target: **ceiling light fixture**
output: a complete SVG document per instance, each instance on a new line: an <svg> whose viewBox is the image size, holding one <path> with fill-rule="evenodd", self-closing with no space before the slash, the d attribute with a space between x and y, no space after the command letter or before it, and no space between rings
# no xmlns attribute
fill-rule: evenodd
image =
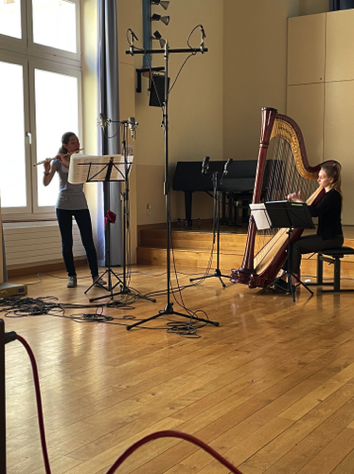
<svg viewBox="0 0 354 474"><path fill-rule="evenodd" d="M161 0L151 0L151 4L157 5L161 5L166 11L169 5L169 1Z"/></svg>
<svg viewBox="0 0 354 474"><path fill-rule="evenodd" d="M156 30L153 34L152 39L158 40L161 48L164 48L166 43L166 41L164 40L159 32L159 31Z"/></svg>
<svg viewBox="0 0 354 474"><path fill-rule="evenodd" d="M153 14L151 17L151 20L154 21L160 21L166 25L167 26L169 24L170 18L169 16L162 16L157 14Z"/></svg>

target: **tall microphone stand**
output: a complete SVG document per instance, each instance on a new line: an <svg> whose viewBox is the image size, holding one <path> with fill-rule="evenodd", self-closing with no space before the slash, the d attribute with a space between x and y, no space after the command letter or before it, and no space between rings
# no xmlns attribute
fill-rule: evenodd
<svg viewBox="0 0 354 474"><path fill-rule="evenodd" d="M136 298L145 299L152 302L156 302L156 299L152 298L134 292L128 287L127 282L127 260L126 256L127 252L126 250L127 246L127 234L129 234L130 228L129 196L129 180L127 146L127 128L130 128L131 123L128 119L128 121L122 121L121 123L123 126L123 137L122 141L124 161L125 171L125 189L122 194L123 200L123 277L120 286L120 291L113 294L112 297L119 295L128 295L132 296Z"/></svg>
<svg viewBox="0 0 354 474"><path fill-rule="evenodd" d="M168 140L168 75L169 55L172 53L189 53L189 54L207 51L206 47L200 50L191 48L181 49L169 49L167 40L163 50L135 50L132 48L125 54L164 54L165 64L164 100L164 111L163 115L164 137L165 167L165 175L164 192L166 199L166 222L167 244L167 302L165 308L161 310L155 315L146 319L137 322L131 325L127 325L125 329L129 330L134 327L165 315L176 315L195 320L219 326L219 323L209 320L181 313L174 311L170 295L171 277L170 273L171 261L171 250L170 246L171 238L171 224L170 211L169 188L169 180L168 169L169 171Z"/></svg>
<svg viewBox="0 0 354 474"><path fill-rule="evenodd" d="M195 278L191 278L190 282L216 277L219 279L224 289L226 286L221 277L230 278L230 275L224 275L221 273L219 261L220 259L220 192L218 188L218 172L216 171L212 173L213 190L214 198L214 208L213 235L213 247L215 244L215 238L216 236L217 247L216 251L217 255L217 266L213 274ZM225 174L225 170L223 174Z"/></svg>
<svg viewBox="0 0 354 474"><path fill-rule="evenodd" d="M129 177L130 167L132 163L128 163L127 146L127 140L126 138L128 126L131 125L130 121L113 121L110 119L106 122L113 123L117 123L123 127L122 142L124 162L124 173L120 172L125 188L122 194L123 200L123 272L122 279L111 269L110 252L110 246L111 242L110 235L110 227L107 228L106 233L106 254L107 270L99 278L103 278L107 273L108 277L108 283L107 287L99 284L101 288L110 294L88 299L91 302L99 300L109 297L113 300L114 296L121 295L129 295L138 298L144 299L155 302L156 300L132 291L129 288L127 284L127 260L126 256L127 252L126 248L127 238L127 233L130 227L129 212ZM113 166L116 167L112 158L111 159L107 169L105 181L110 181ZM110 194L109 187L107 187L108 191L105 201L109 204L110 198ZM114 293L114 290L119 283L120 291ZM112 281L112 275L116 278L117 282L113 285ZM85 292L85 295L95 284L94 282ZM107 226L110 226L110 222L107 222Z"/></svg>

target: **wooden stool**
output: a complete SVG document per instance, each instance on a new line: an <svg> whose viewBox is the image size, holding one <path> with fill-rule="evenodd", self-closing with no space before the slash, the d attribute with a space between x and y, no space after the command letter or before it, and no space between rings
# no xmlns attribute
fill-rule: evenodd
<svg viewBox="0 0 354 474"><path fill-rule="evenodd" d="M318 252L317 263L317 281L314 285L333 285L333 289L326 290L322 289L322 292L353 292L354 289L342 289L340 284L341 280L341 259L346 255L354 255L354 249L350 247L342 246L343 247L325 249ZM323 282L323 261L327 262L330 264L334 263L334 278L333 282Z"/></svg>

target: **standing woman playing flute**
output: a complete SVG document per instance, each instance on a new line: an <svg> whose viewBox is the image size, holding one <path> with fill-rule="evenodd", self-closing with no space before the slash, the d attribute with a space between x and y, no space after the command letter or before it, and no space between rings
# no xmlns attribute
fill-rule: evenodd
<svg viewBox="0 0 354 474"><path fill-rule="evenodd" d="M79 228L82 242L85 249L88 263L92 276L93 282L99 286L106 284L98 275L97 255L93 239L92 226L90 214L83 190L83 184L72 184L68 182L68 174L71 154L76 153L80 148L79 138L73 132L66 132L61 139L62 144L55 158L44 162L44 173L43 182L44 186L49 185L55 173L58 172L60 181L60 187L59 194L56 206L56 214L60 230L62 242L62 253L69 279L67 286L69 288L75 288L77 285L77 277L74 262L73 251L72 217L74 217Z"/></svg>

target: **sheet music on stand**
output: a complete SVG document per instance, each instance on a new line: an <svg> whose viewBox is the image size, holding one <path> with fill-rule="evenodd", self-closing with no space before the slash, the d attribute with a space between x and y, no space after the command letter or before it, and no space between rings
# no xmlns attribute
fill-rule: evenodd
<svg viewBox="0 0 354 474"><path fill-rule="evenodd" d="M109 179L111 181L125 181L126 177L125 172L125 166L127 165L127 172L129 177L133 162L133 156L128 154L126 164L125 161L124 155L105 155L99 156L76 154L71 155L68 177L69 184L82 184L86 182L90 182L105 181L107 176L107 169L112 161L112 164Z"/></svg>
<svg viewBox="0 0 354 474"><path fill-rule="evenodd" d="M273 226L272 225L270 218L264 203L258 203L254 204L250 204L251 214L254 218L256 224L257 230L262 230L269 229Z"/></svg>
<svg viewBox="0 0 354 474"><path fill-rule="evenodd" d="M264 203L250 204L251 213L255 220L257 230L263 230L273 228L294 228L315 229L314 225L306 203L302 202L293 202L284 200L282 201L272 201Z"/></svg>
<svg viewBox="0 0 354 474"><path fill-rule="evenodd" d="M276 201L264 202L269 216L271 224L273 228L290 228L294 229L298 228L305 229L315 229L308 206L306 202L297 202L285 200L280 201Z"/></svg>

